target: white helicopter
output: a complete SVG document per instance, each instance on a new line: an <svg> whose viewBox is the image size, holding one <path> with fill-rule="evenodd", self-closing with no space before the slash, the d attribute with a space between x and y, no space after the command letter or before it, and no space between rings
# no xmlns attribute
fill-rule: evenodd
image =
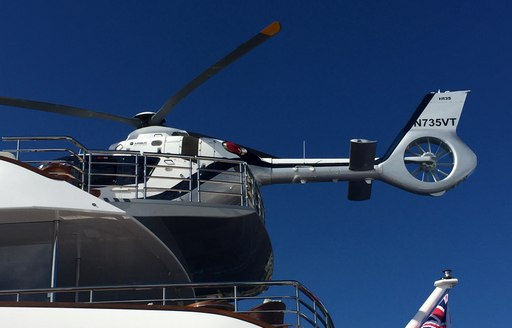
<svg viewBox="0 0 512 328"><path fill-rule="evenodd" d="M337 159L289 159L277 158L230 142L164 126L165 118L183 98L211 77L280 31L280 23L274 22L197 76L166 101L157 112L144 112L130 118L68 106L34 101L0 97L0 104L82 117L106 119L131 125L136 128L125 140L112 145L109 150L178 155L218 159L236 159L246 163L253 175L256 183L261 186L280 183L349 181L348 198L352 200L365 200L370 198L372 181L380 180L414 193L438 196L461 182L476 168L476 155L457 137L456 130L468 91L444 92L435 92L427 94L409 121L384 156L375 157L376 142L361 139L351 140L350 157ZM160 190L172 188L181 189L178 185L196 173L201 166L187 158L167 160L160 158L145 182L145 187L152 186L153 190L143 196L166 199L183 197L182 193L167 194ZM104 198L136 198L138 193L112 188L102 188L101 193ZM233 170L232 164L224 167L212 167L218 174L209 174L216 177L223 170ZM155 176L166 176L170 178L164 182ZM204 161L203 167L217 163Z"/></svg>

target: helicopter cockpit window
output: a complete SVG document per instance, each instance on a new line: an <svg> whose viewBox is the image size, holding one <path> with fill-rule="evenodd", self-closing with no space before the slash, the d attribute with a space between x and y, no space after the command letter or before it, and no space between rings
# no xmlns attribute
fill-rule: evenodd
<svg viewBox="0 0 512 328"><path fill-rule="evenodd" d="M90 176L91 186L120 185L128 185L138 183L143 183L144 179L144 156L92 156ZM159 161L159 157L146 157L146 175L149 176Z"/></svg>

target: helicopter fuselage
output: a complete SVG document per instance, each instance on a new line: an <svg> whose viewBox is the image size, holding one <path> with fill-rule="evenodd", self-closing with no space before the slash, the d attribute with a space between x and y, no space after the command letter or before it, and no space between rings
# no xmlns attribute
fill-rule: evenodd
<svg viewBox="0 0 512 328"><path fill-rule="evenodd" d="M191 168L187 174L178 171L170 172L168 167L166 175L172 179L189 178L201 168L217 170L218 174L209 174L210 177L226 173L225 167L209 167L209 162L195 163L193 157L205 157L214 160L238 160L247 165L258 186L285 183L328 182L349 181L349 200L365 200L370 198L372 181L380 180L414 193L438 196L465 180L473 172L477 162L476 156L462 141L456 134L456 126L441 125L425 126L416 123L426 117L434 117L440 121L454 118L458 123L468 91L455 92L434 92L426 95L416 111L385 154L381 158L375 156L376 142L363 139L352 139L349 158L289 159L276 157L219 139L190 134L183 130L159 126L141 128L131 133L125 141L115 144L111 148L119 151L123 150L190 156L189 164ZM232 166L228 166L228 170L237 170ZM156 169L151 178L158 174Z"/></svg>

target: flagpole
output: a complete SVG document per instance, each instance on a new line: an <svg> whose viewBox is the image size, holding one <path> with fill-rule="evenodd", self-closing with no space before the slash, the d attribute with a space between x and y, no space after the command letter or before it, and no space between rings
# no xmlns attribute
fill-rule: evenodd
<svg viewBox="0 0 512 328"><path fill-rule="evenodd" d="M458 279L451 278L451 270L444 270L443 272L445 276L441 279L434 282L435 289L420 308L414 317L410 321L405 328L419 328L422 322L427 318L434 308L449 289L453 288L458 283Z"/></svg>

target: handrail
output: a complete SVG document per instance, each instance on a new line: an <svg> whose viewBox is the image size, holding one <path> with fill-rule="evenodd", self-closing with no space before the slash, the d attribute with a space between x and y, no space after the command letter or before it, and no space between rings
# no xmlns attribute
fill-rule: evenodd
<svg viewBox="0 0 512 328"><path fill-rule="evenodd" d="M15 136L9 137L7 136L2 138L3 141L46 141L50 140L55 141L61 140L68 141L75 145L77 147L82 149L86 149L87 148L73 138L69 136L37 136L23 137Z"/></svg>
<svg viewBox="0 0 512 328"><path fill-rule="evenodd" d="M124 304L128 303L147 304L178 305L183 306L208 302L205 306L214 301L231 307L235 312L251 316L269 314L278 314L283 318L281 323L274 325L290 327L313 327L334 328L333 322L326 308L313 293L297 281L283 280L281 281L248 282L210 283L155 284L149 285L107 286L72 287L10 290L0 290L0 300L10 297L14 297L17 303L38 295L51 302L68 301L98 304L105 303ZM278 309L258 309L268 301L281 303L285 305ZM202 295L200 290L232 290L221 296L214 294ZM128 293L126 299L108 298L110 291L112 295L119 295L123 292ZM257 289L261 292L256 295L244 293L244 290L252 290Z"/></svg>
<svg viewBox="0 0 512 328"><path fill-rule="evenodd" d="M61 164L61 171L49 174L64 175L62 169L67 165L67 177L72 176L67 181L88 192L101 193L101 197L139 199L154 198L165 192L171 192L178 200L192 202L203 202L236 205L254 208L262 219L265 215L258 185L246 163L240 160L201 156L188 156L177 154L155 153L134 151L100 150L90 150L70 136L37 137L3 137L2 141L13 141L17 143L15 149L4 150L15 154L16 159L29 154L63 154L60 159L50 158L24 159L27 164L49 170L51 164ZM67 147L22 147L27 142L40 146L42 142L57 143L66 143ZM127 161L120 161L123 156Z"/></svg>

